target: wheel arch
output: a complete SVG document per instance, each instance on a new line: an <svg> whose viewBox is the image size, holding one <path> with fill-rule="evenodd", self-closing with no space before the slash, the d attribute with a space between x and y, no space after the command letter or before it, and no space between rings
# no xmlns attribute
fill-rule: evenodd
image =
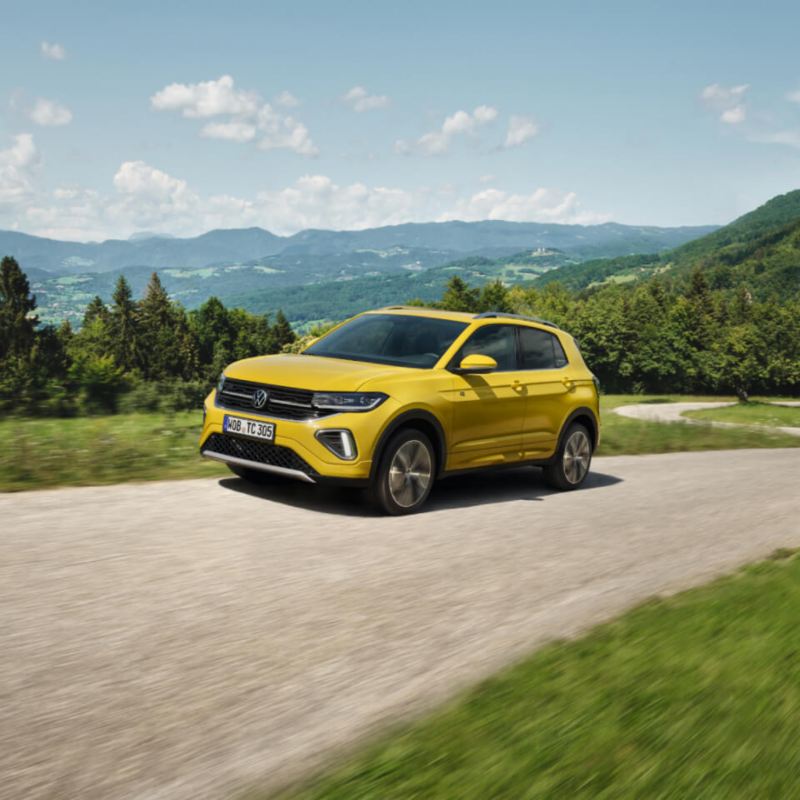
<svg viewBox="0 0 800 800"><path fill-rule="evenodd" d="M556 453L559 452L564 436L570 425L577 422L584 425L588 430L592 439L592 450L594 451L598 443L599 435L599 424L596 416L593 410L588 407L580 407L573 410L565 420L561 427Z"/></svg>
<svg viewBox="0 0 800 800"><path fill-rule="evenodd" d="M370 479L374 478L375 473L387 443L391 437L401 429L412 428L417 429L426 434L433 444L436 460L436 478L444 472L447 456L447 448L444 430L442 425L435 415L428 411L421 409L413 409L404 412L393 419L386 427L380 436L373 452L370 474Z"/></svg>

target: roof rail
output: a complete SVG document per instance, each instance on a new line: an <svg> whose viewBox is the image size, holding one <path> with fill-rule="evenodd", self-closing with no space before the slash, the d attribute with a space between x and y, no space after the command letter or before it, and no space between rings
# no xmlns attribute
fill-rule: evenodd
<svg viewBox="0 0 800 800"><path fill-rule="evenodd" d="M511 313L492 311L487 311L475 315L475 319L502 318L506 318L522 320L542 324L553 328L560 329L558 325L550 321L536 317Z"/></svg>

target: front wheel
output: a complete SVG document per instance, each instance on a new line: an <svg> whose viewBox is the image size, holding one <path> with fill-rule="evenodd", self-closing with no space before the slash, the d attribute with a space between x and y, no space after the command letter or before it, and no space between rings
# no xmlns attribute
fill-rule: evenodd
<svg viewBox="0 0 800 800"><path fill-rule="evenodd" d="M578 423L574 423L567 430L562 440L558 451L552 463L543 468L544 479L550 487L563 491L573 490L580 487L585 480L590 468L592 453L592 439L586 427Z"/></svg>
<svg viewBox="0 0 800 800"><path fill-rule="evenodd" d="M399 432L390 439L381 456L370 491L373 499L380 509L391 515L402 515L416 512L425 502L433 485L435 472L435 453L429 438L423 432L413 429L407 429Z"/></svg>

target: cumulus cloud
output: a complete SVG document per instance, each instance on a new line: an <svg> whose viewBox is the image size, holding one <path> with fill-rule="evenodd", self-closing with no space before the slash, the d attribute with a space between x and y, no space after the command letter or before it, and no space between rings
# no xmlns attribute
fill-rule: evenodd
<svg viewBox="0 0 800 800"><path fill-rule="evenodd" d="M385 95L370 95L366 89L362 86L358 85L353 87L342 96L342 100L355 111L359 113L388 107L390 103L389 97Z"/></svg>
<svg viewBox="0 0 800 800"><path fill-rule="evenodd" d="M417 153L428 156L445 154L448 150L454 138L461 135L473 135L479 127L486 125L496 119L498 112L494 107L482 105L475 108L472 114L461 109L446 118L439 129L426 133L414 142L409 142L405 140L398 140L395 145L395 150L399 153L404 154Z"/></svg>
<svg viewBox="0 0 800 800"><path fill-rule="evenodd" d="M54 101L38 97L28 115L32 121L41 126L61 126L69 124L72 120L72 112L66 107Z"/></svg>
<svg viewBox="0 0 800 800"><path fill-rule="evenodd" d="M218 79L192 84L172 83L155 93L151 98L151 105L155 110L180 112L183 117L193 119L227 118L206 123L201 130L201 135L208 138L216 138L240 143L255 142L260 149L288 149L305 156L316 156L318 152L305 125L264 101L257 92L237 88L232 76L224 75ZM287 91L277 97L276 102L285 106L297 101Z"/></svg>
<svg viewBox="0 0 800 800"><path fill-rule="evenodd" d="M295 107L300 105L300 100L287 90L284 90L275 97L274 100L275 104L284 107Z"/></svg>
<svg viewBox="0 0 800 800"><path fill-rule="evenodd" d="M720 120L724 123L732 125L737 125L745 121L747 115L744 97L749 87L749 83L726 87L716 83L705 87L700 94L701 99L708 109L717 114Z"/></svg>
<svg viewBox="0 0 800 800"><path fill-rule="evenodd" d="M0 151L0 206L13 205L24 200L32 193L35 174L40 162L39 154L32 135L28 133L20 133L13 138L13 144L8 148Z"/></svg>
<svg viewBox="0 0 800 800"><path fill-rule="evenodd" d="M438 220L458 219L468 221L486 220L532 221L543 222L579 224L595 224L608 221L608 216L583 210L575 192L563 192L546 188L539 188L529 194L513 193L494 188L487 188L468 197L456 201L452 208L439 215Z"/></svg>
<svg viewBox="0 0 800 800"><path fill-rule="evenodd" d="M539 133L539 128L535 120L528 116L512 115L509 120L509 124L504 146L507 149L518 147L535 137Z"/></svg>
<svg viewBox="0 0 800 800"><path fill-rule="evenodd" d="M586 223L606 221L607 217L584 210L574 193L541 188L525 194L487 187L478 192L463 195L452 187L421 187L414 189L358 183L338 183L324 174L306 174L287 186L265 189L248 198L224 194L200 195L183 178L140 160L124 161L110 179L106 192L63 185L51 191L37 190L38 155L30 134L19 134L9 149L0 152L0 228L16 227L41 235L80 240L125 237L140 229L189 236L215 228L260 226L284 235L306 228L358 229L413 221L501 219L532 221Z"/></svg>
<svg viewBox="0 0 800 800"><path fill-rule="evenodd" d="M49 60L64 60L66 56L65 48L61 44L55 43L50 43L46 41L42 41L40 45L40 52L43 57Z"/></svg>

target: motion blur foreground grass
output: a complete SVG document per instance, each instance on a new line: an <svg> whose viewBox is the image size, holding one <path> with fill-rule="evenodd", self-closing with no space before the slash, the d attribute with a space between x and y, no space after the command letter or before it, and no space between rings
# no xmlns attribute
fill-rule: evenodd
<svg viewBox="0 0 800 800"><path fill-rule="evenodd" d="M64 485L85 485L115 483L133 480L153 480L228 475L223 466L200 459L197 451L202 416L197 412L123 414L69 418L7 418L0 420L0 491L15 491ZM680 424L663 424L623 418L610 411L621 404L697 399L677 396L626 396L603 396L603 436L598 455L653 453L694 450L800 446L800 438L767 431L726 429Z"/></svg>
<svg viewBox="0 0 800 800"><path fill-rule="evenodd" d="M800 630L795 622L800 600L800 558L786 551L729 577L665 600L652 601L572 642L552 644L527 660L489 680L427 719L390 735L333 772L283 794L281 798L341 800L417 798L451 800L586 798L792 798L800 796Z"/></svg>
<svg viewBox="0 0 800 800"><path fill-rule="evenodd" d="M11 491L67 485L84 485L116 483L133 480L151 480L221 475L227 472L222 466L198 457L198 440L202 414L198 412L144 413L57 419L8 418L0 421L0 491Z"/></svg>

